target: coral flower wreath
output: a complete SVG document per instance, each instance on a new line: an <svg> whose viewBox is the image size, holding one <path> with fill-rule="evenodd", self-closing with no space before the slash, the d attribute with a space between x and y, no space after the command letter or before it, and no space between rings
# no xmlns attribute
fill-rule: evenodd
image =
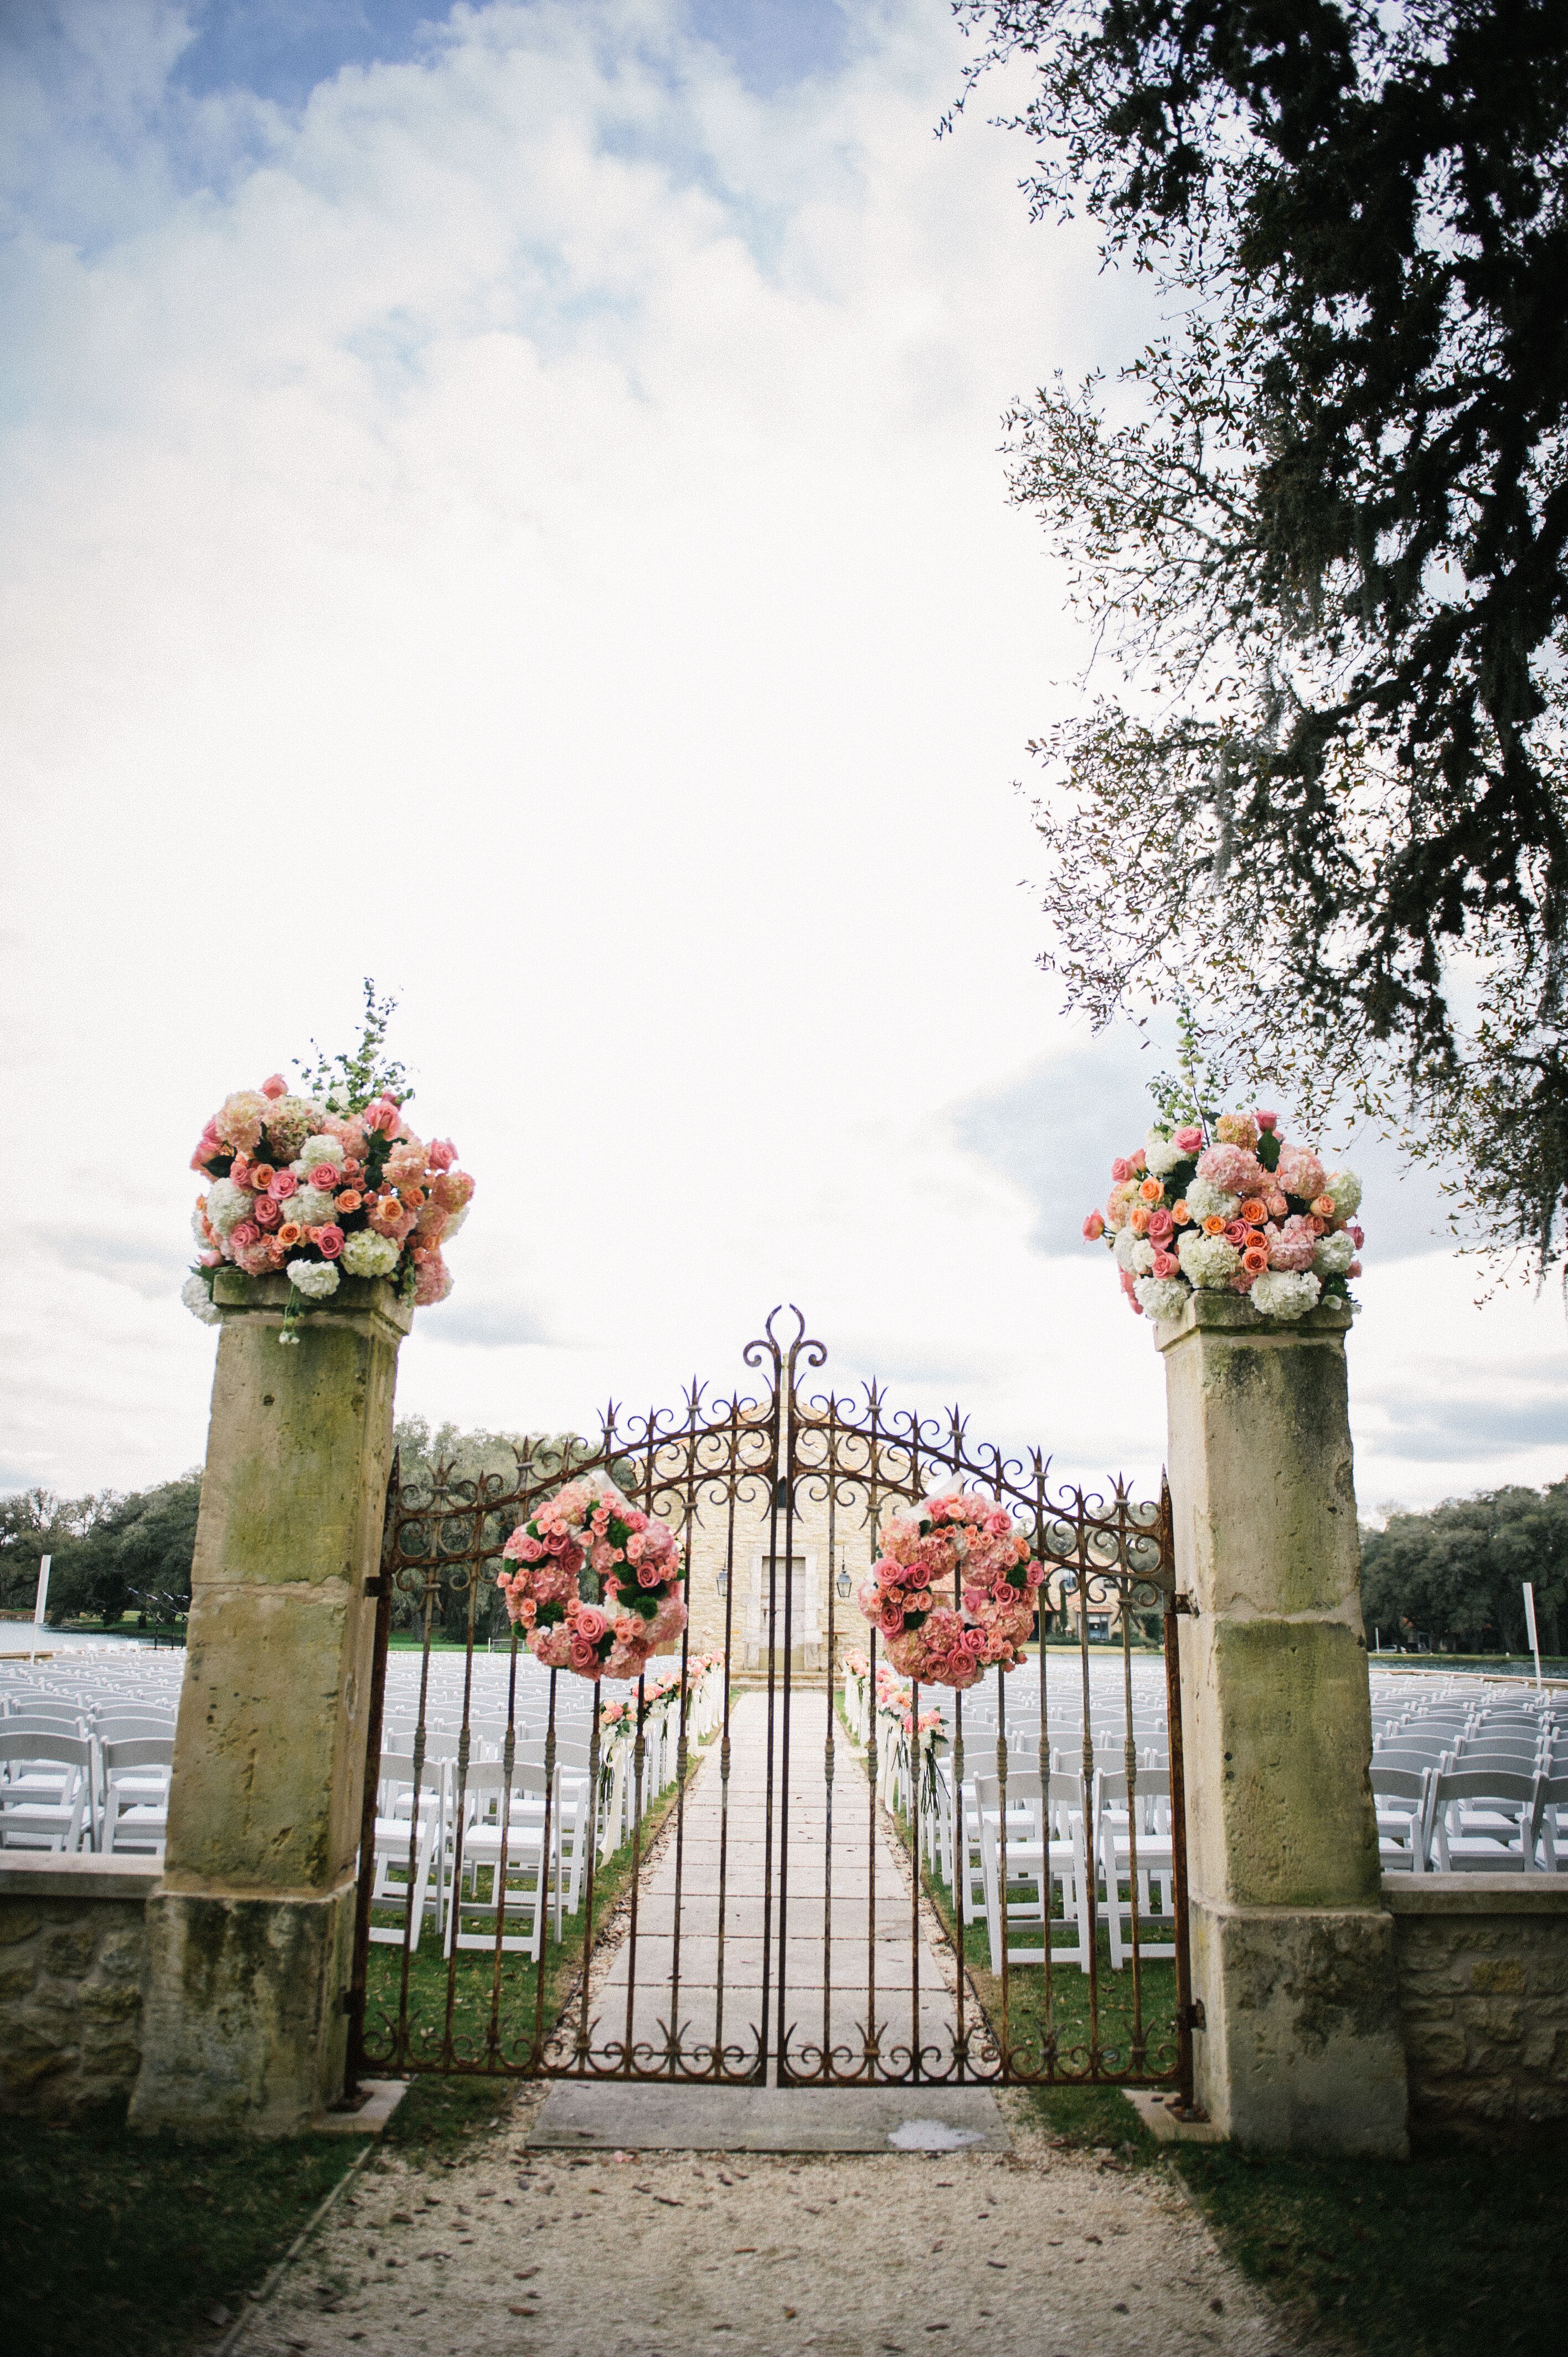
<svg viewBox="0 0 1568 2357"><path fill-rule="evenodd" d="M987 1492L980 1491L931 1495L914 1507L897 1507L885 1514L878 1532L879 1556L859 1593L860 1607L883 1637L887 1660L902 1675L918 1683L968 1687L989 1665L1016 1666L1033 1623L1036 1594L1047 1576L1008 1514Z"/></svg>
<svg viewBox="0 0 1568 2357"><path fill-rule="evenodd" d="M687 1624L687 1608L677 1592L681 1577L680 1546L667 1523L637 1509L604 1477L590 1477L566 1484L507 1540L501 1553L515 1567L497 1579L512 1626L522 1625L530 1649L542 1664L587 1677L638 1678L659 1646L677 1637Z"/></svg>

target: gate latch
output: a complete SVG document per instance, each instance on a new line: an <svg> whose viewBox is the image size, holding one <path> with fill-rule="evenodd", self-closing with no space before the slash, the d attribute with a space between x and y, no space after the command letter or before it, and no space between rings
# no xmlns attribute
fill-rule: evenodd
<svg viewBox="0 0 1568 2357"><path fill-rule="evenodd" d="M1183 2024L1187 2029L1195 2031L1206 2029L1206 2015L1202 1999L1196 1999L1185 2008Z"/></svg>
<svg viewBox="0 0 1568 2357"><path fill-rule="evenodd" d="M364 1584L363 1593L366 1598L378 1599L387 1592L384 1576L377 1575L367 1578Z"/></svg>
<svg viewBox="0 0 1568 2357"><path fill-rule="evenodd" d="M1177 1614L1191 1617L1198 1617L1198 1609L1191 1595L1182 1591L1177 1591L1173 1598L1173 1609Z"/></svg>

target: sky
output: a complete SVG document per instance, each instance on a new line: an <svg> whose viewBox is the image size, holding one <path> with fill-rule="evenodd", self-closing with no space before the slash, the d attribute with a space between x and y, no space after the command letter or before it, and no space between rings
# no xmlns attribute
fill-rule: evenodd
<svg viewBox="0 0 1568 2357"><path fill-rule="evenodd" d="M139 1487L200 1461L215 1341L182 1308L196 1133L227 1092L354 1039L361 976L393 991L421 1134L453 1136L478 1183L446 1305L419 1313L400 1362L400 1409L505 1430L587 1425L608 1397L644 1407L744 1380L740 1351L777 1301L799 1303L841 1389L875 1374L900 1403L966 1408L974 1437L1047 1448L1064 1480L1158 1479L1165 1416L1158 1356L1079 1222L1147 1122L1150 1057L1131 1033L1089 1037L1044 974L1027 741L1069 707L1088 654L1036 525L1006 501L1001 415L1036 384L1125 361L1154 325L1142 290L1103 269L1081 224L1030 225L1002 87L939 140L966 52L943 0L550 0L424 11L396 0L12 0L0 16L0 294L8 323L0 414L5 1285L0 1324L0 1487ZM1359 1495L1367 1510L1564 1475L1568 1370L1562 1302L1512 1287L1477 1307L1482 1272L1449 1249L1432 1186L1368 1137L1364 1308L1349 1345Z"/></svg>

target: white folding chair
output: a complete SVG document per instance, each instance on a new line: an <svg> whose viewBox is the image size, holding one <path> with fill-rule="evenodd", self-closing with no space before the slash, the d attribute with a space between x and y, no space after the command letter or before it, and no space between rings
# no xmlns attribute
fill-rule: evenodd
<svg viewBox="0 0 1568 2357"><path fill-rule="evenodd" d="M521 1953L535 1959L542 1953L551 1878L544 1835L546 1786L542 1772L516 1765L509 1775L503 1762L470 1762L458 1803L463 1816L450 1827L440 1873L446 1888L446 1953L456 1949L494 1949L499 1930L502 1952Z"/></svg>
<svg viewBox="0 0 1568 2357"><path fill-rule="evenodd" d="M1430 1834L1430 1803L1434 1770L1428 1767L1413 1768L1386 1765L1375 1756L1369 1772L1377 1820L1380 1857L1383 1872L1406 1871L1418 1874L1427 1871Z"/></svg>
<svg viewBox="0 0 1568 2357"><path fill-rule="evenodd" d="M93 1846L96 1830L93 1802L95 1773L94 1746L91 1737L46 1732L1 1732L0 1741L0 1846L68 1852Z"/></svg>
<svg viewBox="0 0 1568 2357"><path fill-rule="evenodd" d="M170 1735L132 1737L101 1743L103 1781L101 1846L105 1853L147 1851L161 1856L166 1844L168 1801L174 1744Z"/></svg>
<svg viewBox="0 0 1568 2357"><path fill-rule="evenodd" d="M1089 1970L1086 1864L1083 1851L1082 1788L1078 1778L1052 1774L1043 1786L1037 1770L1010 1771L1006 1787L1005 1873L1003 1861L1003 1793L995 1776L976 1776L975 1789L992 1972L999 1973L1004 1943L1008 1964L1045 1963L1047 1945L1053 1965L1060 1961ZM1014 1925L1038 1928L1039 1945L1014 1945ZM1062 1916L1053 1914L1055 1895L1060 1889Z"/></svg>
<svg viewBox="0 0 1568 2357"><path fill-rule="evenodd" d="M1473 1770L1447 1769L1434 1775L1430 1805L1434 1865L1436 1871L1527 1871L1535 1869L1536 1860L1524 1838L1538 1781L1533 1775L1492 1770Z"/></svg>
<svg viewBox="0 0 1568 2357"><path fill-rule="evenodd" d="M423 1766L417 1798L418 1816L415 1824L415 1792L412 1757L399 1753L382 1751L378 1783L369 1939L373 1943L418 1949L426 1916L435 1914L438 1936L442 1926L442 1894L435 1865L446 1825L446 1777L440 1763ZM376 1922L377 1911L401 1920Z"/></svg>
<svg viewBox="0 0 1568 2357"><path fill-rule="evenodd" d="M1094 1819L1112 1968L1120 1971L1132 1945L1133 1909L1136 1901L1139 1958L1174 1958L1176 1921L1169 1772L1152 1770L1136 1773L1130 1802L1125 1770L1097 1772L1094 1787ZM1144 1925L1162 1937L1145 1938ZM1161 1903L1154 1901L1156 1885Z"/></svg>

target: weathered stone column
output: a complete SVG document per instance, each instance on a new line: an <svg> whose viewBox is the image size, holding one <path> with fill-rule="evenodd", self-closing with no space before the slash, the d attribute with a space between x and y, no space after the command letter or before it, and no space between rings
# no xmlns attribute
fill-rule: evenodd
<svg viewBox="0 0 1568 2357"><path fill-rule="evenodd" d="M165 1878L148 1904L143 2061L130 2112L135 2125L277 2135L299 2130L341 2090L366 1718L375 1609L364 1588L379 1566L398 1346L413 1317L384 1282L349 1279L301 1322L298 1347L279 1346L287 1279L220 1271L213 1293L222 1315L194 1566L188 1658L177 1723Z"/></svg>
<svg viewBox="0 0 1568 2357"><path fill-rule="evenodd" d="M1194 1995L1206 2018L1195 2040L1197 2097L1218 2126L1245 2144L1284 2151L1400 2155L1406 2149L1406 2078L1398 2010L1391 1917L1382 1910L1376 1824L1369 1784L1370 1722L1344 1343L1349 1311L1327 1302L1294 1325L1267 1321L1238 1295L1197 1292L1179 1321L1155 1329L1166 1366L1171 1487L1178 1586L1194 1606L1181 1631Z"/></svg>

